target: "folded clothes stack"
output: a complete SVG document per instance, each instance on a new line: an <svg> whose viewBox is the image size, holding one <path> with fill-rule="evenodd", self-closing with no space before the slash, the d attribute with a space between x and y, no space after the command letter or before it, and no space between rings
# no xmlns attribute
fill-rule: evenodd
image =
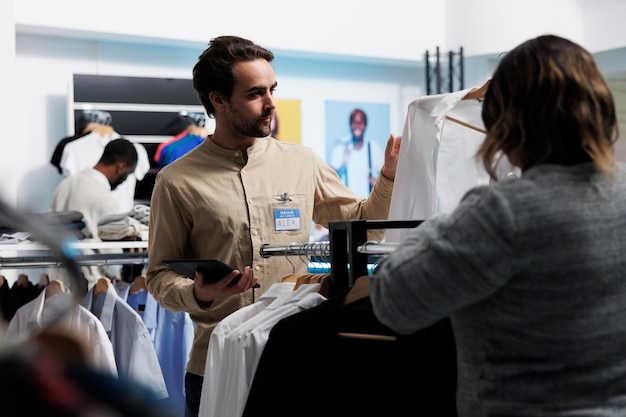
<svg viewBox="0 0 626 417"><path fill-rule="evenodd" d="M150 211L150 207L145 205L135 205L130 211L106 216L102 217L98 222L98 234L100 239L109 241L116 240L124 240L135 239L144 241L148 241L148 228Z"/></svg>

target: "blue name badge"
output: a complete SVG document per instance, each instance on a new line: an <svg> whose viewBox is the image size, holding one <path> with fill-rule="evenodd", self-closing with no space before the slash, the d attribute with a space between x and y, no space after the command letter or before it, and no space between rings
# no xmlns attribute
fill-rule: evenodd
<svg viewBox="0 0 626 417"><path fill-rule="evenodd" d="M286 208L284 209L274 209L274 213L275 229L277 231L300 230L301 226L300 210L297 208Z"/></svg>

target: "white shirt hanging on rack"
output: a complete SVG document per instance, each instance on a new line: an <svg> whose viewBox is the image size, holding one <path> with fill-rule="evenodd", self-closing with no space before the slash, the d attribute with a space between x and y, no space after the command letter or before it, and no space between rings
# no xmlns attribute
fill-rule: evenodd
<svg viewBox="0 0 626 417"><path fill-rule="evenodd" d="M64 146L60 164L64 176L68 176L81 171L87 168L91 168L97 163L101 156L107 143L114 139L121 138L120 134L114 131L112 134L101 134L93 132L72 141ZM120 212L130 211L133 208L135 191L137 181L141 181L148 172L150 168L150 163L146 148L140 144L134 143L136 149L138 154L138 160L137 165L133 174L129 175L127 179L112 192L119 201Z"/></svg>
<svg viewBox="0 0 626 417"><path fill-rule="evenodd" d="M466 95L477 87L473 87L452 93L424 96L415 100L408 106L389 215L389 220L424 220L441 213L448 213L456 207L465 193L472 187L489 183L490 179L480 162L475 159L475 155L485 136L481 113L483 104L477 100L462 100ZM386 242L402 242L411 229L387 229ZM511 171L507 161L503 161L502 165L507 165L506 172Z"/></svg>
<svg viewBox="0 0 626 417"><path fill-rule="evenodd" d="M46 297L48 289L47 287L38 297L20 307L10 321L3 338L13 342L29 338L49 323L51 319L55 318L62 312L67 309L59 323L71 333L80 335L90 354L95 368L112 375L118 376L116 361L112 344L102 324L97 317L81 305L71 305L73 301L69 289L66 293Z"/></svg>
<svg viewBox="0 0 626 417"><path fill-rule="evenodd" d="M303 284L294 291L294 283L288 282L274 283L263 296L256 302L233 313L220 322L212 332L209 344L199 412L199 417L240 417L243 412L255 371L272 327L283 318L313 307L323 302L327 298L317 292L320 288L320 284Z"/></svg>
<svg viewBox="0 0 626 417"><path fill-rule="evenodd" d="M150 335L147 328L140 315L124 300L118 294L114 286L110 283L102 293L96 293L97 285L92 287L82 298L80 304L99 318L112 344L119 376L128 379L139 382L152 391L157 398L163 399L168 397L168 392L157 355Z"/></svg>
<svg viewBox="0 0 626 417"><path fill-rule="evenodd" d="M171 311L161 306L147 290L143 288L131 293L131 283L121 289L117 286L124 281L118 281L114 285L118 295L130 305L133 309L139 313L152 339L168 393L167 404L183 416L185 408L184 378L185 374L185 367L193 341L193 329L194 325L188 313L184 311Z"/></svg>

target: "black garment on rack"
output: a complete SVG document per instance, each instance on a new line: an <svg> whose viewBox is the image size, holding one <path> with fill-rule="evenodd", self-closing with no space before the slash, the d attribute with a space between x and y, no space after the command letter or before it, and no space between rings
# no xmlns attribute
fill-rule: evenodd
<svg viewBox="0 0 626 417"><path fill-rule="evenodd" d="M51 158L50 163L57 168L59 174L62 174L63 172L61 165L61 161L65 145L92 132L85 132L62 138L57 144Z"/></svg>
<svg viewBox="0 0 626 417"><path fill-rule="evenodd" d="M35 287L32 282L28 281L25 286L18 285L17 281L12 284L11 291L18 303L18 308L31 301L35 299L39 295Z"/></svg>
<svg viewBox="0 0 626 417"><path fill-rule="evenodd" d="M13 293L6 278L0 287L0 314L3 314L0 317L0 323L4 322L8 323L12 318L17 310L20 306L19 302L14 293Z"/></svg>
<svg viewBox="0 0 626 417"><path fill-rule="evenodd" d="M456 416L456 353L450 321L446 319L409 336L398 335L376 320L368 297L343 306L343 301L348 289L333 296L318 306L283 319L273 327L258 364L242 417L267 415L291 417L346 416L373 417L401 415L451 417ZM338 332L365 333L396 336L396 341L367 340L339 336ZM269 401L279 393L280 401Z"/></svg>

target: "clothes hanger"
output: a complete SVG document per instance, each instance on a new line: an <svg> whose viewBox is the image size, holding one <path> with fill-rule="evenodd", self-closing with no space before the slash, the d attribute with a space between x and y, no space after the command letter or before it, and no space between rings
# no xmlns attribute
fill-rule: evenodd
<svg viewBox="0 0 626 417"><path fill-rule="evenodd" d="M206 114L203 112L194 112L182 111L178 114L183 120L187 122L191 125L194 125L200 127L206 127Z"/></svg>
<svg viewBox="0 0 626 417"><path fill-rule="evenodd" d="M108 289L111 284L111 280L110 279L106 277L101 277L97 282L94 288L93 295L97 295L101 293L105 293L109 290Z"/></svg>
<svg viewBox="0 0 626 417"><path fill-rule="evenodd" d="M483 100L488 87L492 79L488 79L481 87L472 90L463 97L463 100Z"/></svg>
<svg viewBox="0 0 626 417"><path fill-rule="evenodd" d="M49 275L46 273L42 273L41 272L39 281L38 286L43 287L47 286L50 282Z"/></svg>
<svg viewBox="0 0 626 417"><path fill-rule="evenodd" d="M209 135L209 131L204 127L196 125L190 124L192 125L188 125L186 129L191 135L198 136L205 138Z"/></svg>
<svg viewBox="0 0 626 417"><path fill-rule="evenodd" d="M353 284L344 298L343 303L344 306L355 302L364 298L369 297L369 275L365 275L355 279ZM396 336L375 334L344 332L338 332L338 336L342 337L358 339L384 341L395 341L397 340Z"/></svg>
<svg viewBox="0 0 626 417"><path fill-rule="evenodd" d="M87 124L83 130L83 133L93 132L98 134L102 136L111 135L114 133L114 129L111 125L106 125L94 122L91 122Z"/></svg>
<svg viewBox="0 0 626 417"><path fill-rule="evenodd" d="M295 275L296 269L296 268L292 261L290 259L290 252L294 244L292 242L285 247L285 256L287 261L292 267L292 273L294 273Z"/></svg>
<svg viewBox="0 0 626 417"><path fill-rule="evenodd" d="M369 296L369 276L367 275L356 278L353 284L344 298L343 303L344 306Z"/></svg>
<svg viewBox="0 0 626 417"><path fill-rule="evenodd" d="M296 283L293 289L294 291L298 289L301 285L310 283L310 281L312 274L308 273L304 274L302 274L297 276L296 281Z"/></svg>
<svg viewBox="0 0 626 417"><path fill-rule="evenodd" d="M368 340L385 341L389 341L394 342L397 340L396 336L372 334L360 333L342 332L338 332L338 336L348 338Z"/></svg>
<svg viewBox="0 0 626 417"><path fill-rule="evenodd" d="M29 279L27 274L21 273L18 276L16 284L20 287L28 287L29 285Z"/></svg>
<svg viewBox="0 0 626 417"><path fill-rule="evenodd" d="M82 119L87 122L93 122L102 125L111 125L112 121L112 116L109 112L101 110L89 109L85 109L82 113Z"/></svg>
<svg viewBox="0 0 626 417"><path fill-rule="evenodd" d="M461 120L448 115L446 115L446 119L461 125L479 132L485 134L488 132L484 129Z"/></svg>
<svg viewBox="0 0 626 417"><path fill-rule="evenodd" d="M462 101L473 100L483 100L486 92L491 80L489 79L480 87L472 90L463 97ZM485 134L487 133L486 129L479 127L456 118L448 115L446 115L446 119L463 126L472 129L481 133Z"/></svg>
<svg viewBox="0 0 626 417"><path fill-rule="evenodd" d="M147 291L147 289L145 281L145 276L141 275L139 275L134 278L133 284L131 286L129 290L129 294L134 294L138 292L143 289Z"/></svg>
<svg viewBox="0 0 626 417"><path fill-rule="evenodd" d="M55 280L50 281L45 290L45 296L43 296L47 299L54 296L62 294L65 294L66 290L65 286L63 282L55 279Z"/></svg>
<svg viewBox="0 0 626 417"><path fill-rule="evenodd" d="M281 282L291 282L295 283L299 275L300 274L290 273L281 278Z"/></svg>
<svg viewBox="0 0 626 417"><path fill-rule="evenodd" d="M317 292L327 298L331 297L331 282L330 275L328 274L319 274L320 276L318 280L318 283L320 283L320 288Z"/></svg>

